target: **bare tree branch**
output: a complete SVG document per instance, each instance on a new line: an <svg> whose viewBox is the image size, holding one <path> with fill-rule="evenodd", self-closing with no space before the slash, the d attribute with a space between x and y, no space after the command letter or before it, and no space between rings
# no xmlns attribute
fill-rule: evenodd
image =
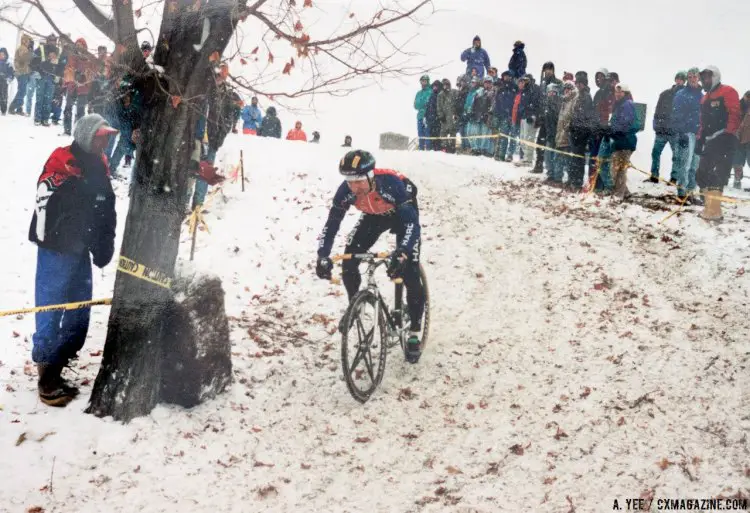
<svg viewBox="0 0 750 513"><path fill-rule="evenodd" d="M84 16L99 30L112 41L116 41L115 27L114 20L108 17L90 0L73 0L75 4Z"/></svg>

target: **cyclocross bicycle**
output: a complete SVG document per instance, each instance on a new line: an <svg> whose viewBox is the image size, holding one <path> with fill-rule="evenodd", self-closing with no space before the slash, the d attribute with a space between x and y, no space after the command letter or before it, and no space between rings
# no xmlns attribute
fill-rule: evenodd
<svg viewBox="0 0 750 513"><path fill-rule="evenodd" d="M342 340L341 355L343 371L348 390L357 401L364 403L370 398L382 380L384 374L387 351L399 344L404 353L409 332L410 320L408 309L405 305L403 279L392 280L395 285L395 294L394 305L391 310L381 293L375 280L375 269L387 265L391 253L379 253L346 254L333 257L334 261L357 259L368 264L366 272L366 286L358 291L352 300L342 320ZM428 342L430 323L430 296L424 269L420 263L420 276L425 292L425 307L422 324L421 347L423 352ZM350 363L349 357L352 352L354 356ZM334 278L335 284L340 281Z"/></svg>

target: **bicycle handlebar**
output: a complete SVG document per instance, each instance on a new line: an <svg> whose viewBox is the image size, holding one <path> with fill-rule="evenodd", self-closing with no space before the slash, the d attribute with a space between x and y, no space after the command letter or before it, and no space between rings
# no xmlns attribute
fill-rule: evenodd
<svg viewBox="0 0 750 513"><path fill-rule="evenodd" d="M335 255L330 259L334 262L338 262L346 260L358 259L362 261L371 263L377 260L384 260L390 257L392 253L390 252L381 252L377 253L368 253L352 254L352 253L337 255ZM342 283L338 277L334 277L329 280L331 284L338 285ZM396 278L391 280L393 284L403 284L403 278Z"/></svg>

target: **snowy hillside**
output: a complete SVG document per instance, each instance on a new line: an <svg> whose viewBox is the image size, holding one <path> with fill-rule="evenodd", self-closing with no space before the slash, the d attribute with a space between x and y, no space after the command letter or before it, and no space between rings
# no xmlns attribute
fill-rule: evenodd
<svg viewBox="0 0 750 513"><path fill-rule="evenodd" d="M34 316L0 318L0 453L0 511L19 512L36 505L48 512L287 511L598 511L611 509L612 499L639 496L700 497L750 495L746 452L750 418L748 290L750 208L728 207L728 222L718 228L706 226L691 212L658 224L667 214L655 204L615 206L542 186L511 166L473 157L376 151L381 166L398 168L418 183L424 236L423 255L432 295L432 337L420 363L412 367L391 351L383 383L369 403L361 406L350 397L340 374L339 337L331 333L346 302L342 289L314 278L316 240L336 184L341 148L231 136L220 157L222 167L236 164L243 148L248 189L229 183L213 201L206 217L211 233L199 233L195 265L222 277L232 329L234 382L228 394L190 411L160 406L150 415L125 426L82 414L101 358L108 308L95 308L89 339L76 368L85 393L63 411L39 404L30 353ZM0 310L33 305L35 249L26 239L38 171L52 148L66 140L21 119L0 119L1 131L15 134L14 144L4 150L5 184L0 191L3 295ZM110 297L114 265L95 276L95 297ZM126 210L126 184L118 183L120 232ZM351 212L336 245L338 252L357 215ZM187 258L190 246L185 233L182 257Z"/></svg>

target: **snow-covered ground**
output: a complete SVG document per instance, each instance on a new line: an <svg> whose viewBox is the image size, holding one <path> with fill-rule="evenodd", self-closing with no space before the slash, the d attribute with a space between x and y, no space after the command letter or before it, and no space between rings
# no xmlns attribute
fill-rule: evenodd
<svg viewBox="0 0 750 513"><path fill-rule="evenodd" d="M340 372L339 337L331 333L345 304L343 290L314 278L315 243L337 183L341 148L231 136L220 158L227 171L244 149L247 189L229 182L213 200L206 218L211 232L199 233L195 265L223 278L233 343L234 383L226 395L192 410L160 406L149 416L124 425L82 414L101 358L108 308L96 307L76 378L85 392L65 410L52 409L38 402L30 353L34 316L0 318L0 511L19 512L38 505L46 512L413 511L610 511L615 498L750 496L747 432L750 427L750 323L747 306L750 287L750 206L727 208L727 223L715 228L701 222L693 208L660 224L668 213L659 202L641 199L638 204L612 205L609 199L568 194L544 186L513 166L477 158L428 153L375 152L381 166L400 169L418 184L424 239L422 251L432 295L431 342L418 366L407 365L397 351L391 352L382 386L365 406L350 398ZM2 118L0 131L13 134L13 144L4 147L4 184L0 192L0 244L3 264L1 310L33 306L35 248L26 241L37 175L51 149L65 142L50 129L32 128L28 119ZM110 297L115 271L114 263L95 277L95 297ZM120 234L127 206L126 184L118 183ZM351 212L337 241L338 251L357 216ZM658 191L632 175L631 188L650 193ZM185 233L182 257L187 258L190 243Z"/></svg>

